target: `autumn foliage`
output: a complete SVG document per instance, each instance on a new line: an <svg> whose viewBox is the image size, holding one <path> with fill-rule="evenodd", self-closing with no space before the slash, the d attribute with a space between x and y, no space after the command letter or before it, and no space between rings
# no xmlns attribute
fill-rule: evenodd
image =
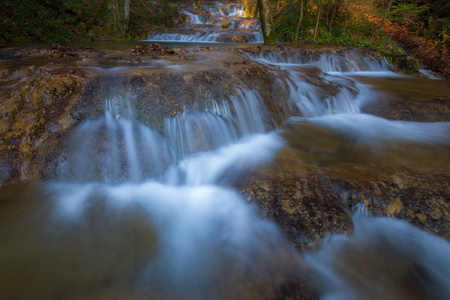
<svg viewBox="0 0 450 300"><path fill-rule="evenodd" d="M420 60L425 67L433 71L442 73L446 78L450 78L450 49L445 44L441 44L437 41L431 40L427 40L426 38L415 35L407 30L405 27L397 26L393 24L385 26L383 30L403 46L405 50L416 58Z"/></svg>

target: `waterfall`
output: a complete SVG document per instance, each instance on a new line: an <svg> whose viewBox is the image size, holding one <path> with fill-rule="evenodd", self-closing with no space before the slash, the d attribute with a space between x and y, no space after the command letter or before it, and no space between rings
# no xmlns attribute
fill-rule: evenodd
<svg viewBox="0 0 450 300"><path fill-rule="evenodd" d="M322 53L318 57L313 57L299 53L294 53L290 55L285 53L275 52L265 52L250 56L251 59L263 62L269 64L296 64L317 66L324 72L330 73L331 72L387 72L388 70L387 64L384 59L359 51L356 50L352 51L347 51L339 53Z"/></svg>
<svg viewBox="0 0 450 300"><path fill-rule="evenodd" d="M146 41L196 43L264 43L259 20L246 18L243 3L230 3L226 4L218 3L213 3L207 5L203 3L199 8L195 9L189 6L179 5L180 9L180 14L185 16L186 22L179 26L179 28L157 30L147 36Z"/></svg>
<svg viewBox="0 0 450 300"><path fill-rule="evenodd" d="M363 113L365 104L387 97L388 93L361 79L381 77L391 80L405 77L390 71L387 63L376 55L354 50L315 54L294 50L251 48L246 57L244 47L235 47L230 57L206 46L200 51L188 49L180 56L160 60L149 57L120 58L119 67L106 70L96 66L89 68L103 84L98 95L87 88L87 96L98 96L105 112L88 114L84 121L72 119L68 108L63 117L70 119L67 136L45 135L49 143L61 143L61 151L48 166L57 164L54 182L30 183L9 187L0 196L0 299L220 299L291 299L310 292L321 299L450 299L450 243L402 221L378 217L364 201L349 205L328 187L334 184L361 186L361 198L377 197L375 190L363 186L383 186L391 197L403 197L402 180L414 182L408 189L423 184L413 176L434 167L448 173L450 146L450 122L431 123L389 120ZM162 41L217 43L229 41L230 35L238 34L247 42L263 42L258 22L248 23L241 3L224 4L207 2L194 14L191 7L180 6L190 21L185 26L203 25L201 29L182 28L154 32L148 39ZM433 192L420 194L426 200L419 210L428 209L426 201L437 198L443 204L430 213L430 230L443 230L439 222L449 216L438 211L449 202ZM379 161L388 169L382 184L371 178L345 179L347 168L355 168L352 178L364 176L363 168L377 169ZM253 180L258 192L244 197L235 188ZM320 206L318 190L326 190L326 201L336 201L336 207L328 210ZM311 248L294 249L293 244L300 240L315 241ZM103 55L98 59L109 65L116 57L117 53ZM401 209L398 217L408 218L414 212ZM171 103L160 111L154 107L168 99ZM349 224L347 229L335 215L341 213ZM389 205L377 199L380 210L389 211ZM305 215L312 219L314 228L300 220ZM219 78L232 78L217 89ZM153 102L147 101L164 93L172 93ZM88 57L75 61L78 70ZM331 226L320 224L325 218L332 220ZM232 28L217 28L229 21ZM310 279L315 289L309 287L305 278ZM343 180L332 178L342 172Z"/></svg>
<svg viewBox="0 0 450 300"><path fill-rule="evenodd" d="M198 32L193 34L177 33L159 33L157 32L147 37L146 41L169 42L177 42L210 43L219 43L228 42L232 43L234 41L229 37L228 33L223 33L211 31L206 31L204 32ZM246 33L242 36L244 42L249 43L262 43L264 40L261 32L255 31L250 33Z"/></svg>
<svg viewBox="0 0 450 300"><path fill-rule="evenodd" d="M173 118L165 120L165 134L177 158L183 158L193 153L215 149L228 145L242 137L255 133L266 133L267 112L260 96L255 91L247 89L236 89L237 95L228 100L220 100L207 102L203 112L191 112L187 111Z"/></svg>
<svg viewBox="0 0 450 300"><path fill-rule="evenodd" d="M152 178L161 173L172 160L168 146L160 134L134 119L129 95L105 100L105 116L97 120L89 120L80 125L72 137L66 152L60 160L58 168L59 177L60 181L79 182L86 182L95 181L116 184L130 181L139 182L146 178Z"/></svg>
<svg viewBox="0 0 450 300"><path fill-rule="evenodd" d="M450 251L450 244L446 241L430 234L426 233L403 221L385 218L367 218L359 217L354 220L356 226L351 236L336 235L326 240L320 250L306 256L306 262L318 275L316 282L323 292L321 299L380 299L387 296L392 299L446 299L450 294L450 288L448 284L448 278L450 278L450 261L447 256Z"/></svg>

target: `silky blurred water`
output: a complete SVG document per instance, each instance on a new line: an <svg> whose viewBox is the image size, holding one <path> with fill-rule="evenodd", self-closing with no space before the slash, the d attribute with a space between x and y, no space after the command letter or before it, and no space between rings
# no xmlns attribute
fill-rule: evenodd
<svg viewBox="0 0 450 300"><path fill-rule="evenodd" d="M389 71L385 60L356 51L324 54L314 61L295 55L288 57L276 52L252 57L253 61L269 67L288 96L286 105L292 109L284 130L273 130L274 124L262 96L255 90L237 86L233 94L183 108L183 112L165 120L161 134L135 118L132 94L112 91L104 101L105 113L101 118L85 121L75 129L58 163L57 177L54 182L16 185L2 189L0 198L0 299L279 299L285 284L304 282L305 278L310 278L321 299L450 299L450 246L447 241L418 229L403 221L372 217L363 203L354 209L354 233L347 235L334 235L324 239L319 248L301 257L272 221L261 219L253 206L229 185L231 181L274 161L279 151L287 147L298 148L303 162L316 165L328 165L338 163L382 162L441 171L449 171L450 126L448 122L424 123L389 120L361 113L362 106L383 96L372 82L395 78L404 82L411 80ZM242 7L210 8L214 15L242 16ZM119 80L126 67L99 71ZM158 61L151 68L168 68L166 61ZM208 22L189 15L194 24ZM333 92L324 91L322 84L332 88ZM214 40L212 35L204 35L205 40ZM178 36L175 40L191 39Z"/></svg>

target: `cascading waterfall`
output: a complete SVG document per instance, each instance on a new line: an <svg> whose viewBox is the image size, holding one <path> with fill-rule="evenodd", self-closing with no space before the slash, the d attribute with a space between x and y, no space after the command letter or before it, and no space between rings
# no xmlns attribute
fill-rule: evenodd
<svg viewBox="0 0 450 300"><path fill-rule="evenodd" d="M370 217L370 212L362 202L354 207L355 232L351 235L336 235L325 239L320 248L301 257L271 221L261 219L248 201L228 186L228 179L272 161L286 143L299 144L300 152L307 152L309 162L318 165L339 162L369 161L378 155L415 161L424 151L446 157L449 151L450 123L423 123L391 121L361 113L362 105L379 95L367 85L358 82L357 76L384 76L389 70L384 60L351 51L337 54L323 54L314 62L297 55L267 53L252 57L255 62L267 64L278 77L278 82L287 92L293 115L285 125L290 129L282 133L272 130L275 125L261 96L256 90L237 87L233 96L194 104L175 116L164 120L164 135L138 121L134 116L132 95L113 89L105 99L105 114L97 120L86 120L75 129L58 164L58 182L15 188L20 201L11 201L0 213L0 239L4 246L0 250L0 298L5 299L255 299L274 299L276 287L299 279L306 265L323 299L379 299L385 297L400 299L450 299L448 283L450 276L449 243L400 221ZM215 15L242 16L242 6L207 8ZM154 65L155 69L168 69L167 65ZM204 21L193 17L191 24ZM313 75L316 85L306 79ZM200 34L190 41L200 41ZM331 90L324 91L319 82ZM179 35L180 40L189 38Z"/></svg>
<svg viewBox="0 0 450 300"><path fill-rule="evenodd" d="M237 89L235 96L229 99L208 102L202 109L185 112L175 118L166 120L166 141L162 136L133 118L132 95L116 96L105 101L105 116L96 120L87 120L75 131L59 164L60 182L36 187L29 192L23 191L23 201L33 201L33 208L21 213L30 221L23 225L16 221L8 223L8 232L0 232L2 241L11 241L16 236L28 236L40 246L29 248L27 238L11 244L0 257L0 265L9 277L0 279L0 295L10 299L33 298L37 295L46 299L71 297L80 298L94 295L106 300L111 293L118 295L126 293L127 297L150 297L194 299L260 299L274 287L274 282L283 282L300 276L301 259L272 222L262 220L242 197L231 189L222 187L218 182L230 171L236 176L236 166L245 169L258 166L273 159L276 152L284 146L283 140L276 133L266 134L267 117L262 100L254 90ZM201 149L189 149L191 134L197 130L204 136L196 136L201 143L208 134L212 143ZM13 215L22 208L14 206L9 210L0 212ZM37 270L28 277L22 274L28 267ZM24 259L22 249L27 249L26 256L33 259ZM0 222L10 221L5 214Z"/></svg>
<svg viewBox="0 0 450 300"><path fill-rule="evenodd" d="M165 134L177 158L183 158L193 153L215 149L221 146L225 146L237 141L238 138L255 133L262 133L266 132L266 124L267 114L263 103L256 91L245 89L237 89L237 95L228 101L224 100L213 101L206 103L206 109L202 112L192 112L186 111L174 118L165 120Z"/></svg>
<svg viewBox="0 0 450 300"><path fill-rule="evenodd" d="M249 56L251 59L270 64L285 64L308 65L317 66L324 72L330 73L331 72L388 72L388 66L384 59L356 50L338 53L321 53L318 58L306 56L300 53L295 53L290 55L286 53L268 52L258 54Z"/></svg>
<svg viewBox="0 0 450 300"><path fill-rule="evenodd" d="M321 96L320 89L310 84L305 82L294 73L293 71L291 75L286 81L290 92L290 101L302 112L303 116L308 117L336 114L337 113L348 113L352 114L360 112L359 102L356 98L361 94L355 91L358 89L352 84L349 86L340 86L340 91L336 95L325 97Z"/></svg>
<svg viewBox="0 0 450 300"><path fill-rule="evenodd" d="M147 41L168 42L183 42L202 43L204 42L213 43L234 42L227 37L228 33L219 33L212 31L206 31L204 32L199 32L191 34L179 33L155 33L147 38ZM260 43L264 42L263 37L261 33L257 31L246 33L243 36L243 41L249 43Z"/></svg>
<svg viewBox="0 0 450 300"><path fill-rule="evenodd" d="M226 4L218 3L202 5L197 10L190 7L181 8L180 13L184 15L188 21L179 28L163 30L158 30L147 36L147 41L171 42L212 43L260 43L264 42L262 34L259 20L255 19L246 19L243 3L230 3Z"/></svg>
<svg viewBox="0 0 450 300"><path fill-rule="evenodd" d="M319 251L306 255L306 262L317 274L316 283L323 291L322 299L379 299L387 297L391 299L446 299L450 294L450 288L447 281L450 276L450 261L448 257L450 250L450 245L447 241L422 231L404 221L395 220L387 218L374 218L354 217L355 228L352 236L336 235L326 240Z"/></svg>
<svg viewBox="0 0 450 300"><path fill-rule="evenodd" d="M77 129L65 154L60 160L58 169L60 181L79 182L86 182L95 181L116 184L130 181L135 182L140 182L146 178L151 178L160 174L172 160L170 152L162 136L134 119L129 95L122 97L117 97L105 100L105 116L97 120L89 120L85 122Z"/></svg>
<svg viewBox="0 0 450 300"><path fill-rule="evenodd" d="M171 33L167 33L155 34L151 36L147 37L149 41L156 41L179 42L216 42L216 39L221 35L218 33L206 32L198 33L187 35L189 34Z"/></svg>
<svg viewBox="0 0 450 300"><path fill-rule="evenodd" d="M183 10L183 14L187 15L189 19L189 23L192 24L206 24L206 16L202 16L193 14L185 10Z"/></svg>

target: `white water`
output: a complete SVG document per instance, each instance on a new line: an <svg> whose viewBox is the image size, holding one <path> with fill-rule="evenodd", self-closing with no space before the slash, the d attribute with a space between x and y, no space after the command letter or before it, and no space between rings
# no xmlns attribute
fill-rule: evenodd
<svg viewBox="0 0 450 300"><path fill-rule="evenodd" d="M308 254L305 258L306 262L317 275L316 284L322 292L321 299L328 300L390 299L408 300L415 299L450 299L450 287L449 283L450 273L450 245L447 241L420 230L404 221L395 220L386 218L370 218L356 217L354 221L354 231L350 236L344 235L335 235L325 240L318 251Z"/></svg>
<svg viewBox="0 0 450 300"><path fill-rule="evenodd" d="M356 82L352 76L365 77L397 77L401 75L388 71L383 59L375 59L366 54L350 51L349 54L341 53L334 55L322 55L318 62L312 62L299 56L289 57L281 53L266 53L255 57L256 61L269 67L281 78L277 79L288 97L293 117L287 122L291 129L285 135L301 152L304 161L312 164L323 165L340 162L382 161L423 168L436 168L445 169L446 164L442 163L450 149L450 123L427 123L392 121L361 113L364 106L385 97L370 86ZM327 85L327 90L323 89L317 81ZM294 117L298 112L303 118Z"/></svg>
<svg viewBox="0 0 450 300"><path fill-rule="evenodd" d="M290 94L290 100L302 113L306 117L310 117L343 113L353 114L360 113L360 106L369 91L362 85L358 86L363 90L358 89L357 86L352 83L348 86L342 85L339 86L339 91L336 95L323 97L320 88L306 82L297 75L295 71L291 71L291 76L286 81Z"/></svg>
<svg viewBox="0 0 450 300"><path fill-rule="evenodd" d="M261 220L243 198L234 191L224 187L228 180L272 160L285 143L276 132L268 132L269 119L264 102L255 90L237 88L235 97L199 104L170 119L165 119L165 138L133 119L132 105L121 97L106 101L106 117L96 121L86 121L74 138L80 140L79 160L72 161L71 170L77 174L72 181L78 182L93 181L90 177L82 179L82 175L97 171L102 164L108 177L94 176L99 183L74 184L60 183L47 186L54 200L44 217L32 231L39 244L45 239L56 245L59 253L64 250L62 235L70 237L68 230L93 215L102 207L106 215L99 215L97 225L86 225L86 229L95 231L99 225L103 234L114 228L114 244L105 242L95 251L103 265L111 264L103 255L121 260L116 269L105 268L89 262L92 258L82 251L76 253L74 260L82 262L79 269L72 266L74 276L88 271L96 275L89 279L89 285L100 285L101 278L107 274L114 277L114 293L123 292L124 282L132 283L132 293L139 295L156 295L167 298L200 299L256 299L276 280L294 278L302 272L302 260L289 246L273 223ZM379 299L387 295L394 299L447 299L450 292L445 282L449 277L449 243L399 221L372 218L364 219L355 218L355 233L350 236L335 235L326 240L321 249L306 256L306 264L323 299ZM423 123L392 121L360 113L360 106L378 95L367 86L356 83L338 71L330 75L318 73L325 83L335 85L338 91L335 96L322 96L320 88L306 81L307 77L295 64L279 63L273 72L287 72L289 76L279 81L289 93L289 100L301 111L303 118L290 118L293 124L305 123L328 130L351 145L349 149L360 147L374 153L403 142L408 147L420 148L424 146L449 147L450 123ZM43 271L35 285L17 291L5 289L10 293L26 297L37 294L56 295L59 287L64 286L67 291L84 291L69 280L61 282L52 279L68 276L56 266L51 274ZM37 264L39 270L54 263L45 258L53 251L45 247L35 249L34 257L44 257ZM116 140L92 138L104 134L103 127L115 133ZM112 171L109 162L120 161L123 156L123 171ZM258 287L245 297L241 286L243 282ZM369 216L367 208L361 204L352 209L360 215ZM84 149L103 153L104 160L92 161L96 156ZM366 76L379 76L385 70L375 71L369 67ZM12 247L8 255L20 259L21 252ZM91 240L77 240L78 247L89 247ZM49 235L44 233L49 226L62 229ZM139 141L150 141L145 143L145 151L139 150ZM124 240L137 246L123 249ZM140 223L129 225L129 215ZM133 226L132 235L121 227ZM145 158L154 163L149 167L144 165ZM147 167L159 171L146 174ZM121 140L127 146L118 151ZM98 166L92 171L85 171L93 166ZM148 243L138 242L146 237Z"/></svg>
<svg viewBox="0 0 450 300"><path fill-rule="evenodd" d="M245 18L246 16L243 3L228 3L228 4L217 2L213 2L213 5L209 5L201 6L200 9L202 10L209 11L212 15L221 16L225 16L240 17Z"/></svg>
<svg viewBox="0 0 450 300"><path fill-rule="evenodd" d="M450 123L446 122L426 123L399 121L393 121L370 115L364 114L336 114L332 115L303 119L304 121L330 130L338 134L343 136L348 140L360 145L367 145L376 152L377 147L383 148L386 143L409 143L450 147ZM301 119L291 118L295 122Z"/></svg>
<svg viewBox="0 0 450 300"><path fill-rule="evenodd" d="M204 184L209 184L220 183L222 178L229 176L238 176L240 171L248 171L272 160L275 156L276 152L285 146L284 141L275 133L265 134L252 135L247 138L229 146L221 148L215 151L202 153L187 158L180 161L178 165L170 169L167 175L167 183L174 185L185 184L191 186L196 186Z"/></svg>
<svg viewBox="0 0 450 300"><path fill-rule="evenodd" d="M199 33L187 35L188 34L172 33L168 33L156 34L152 35L147 38L147 41L157 41L180 42L216 42L217 37L221 36L220 35L219 33L205 32L206 33Z"/></svg>
<svg viewBox="0 0 450 300"><path fill-rule="evenodd" d="M174 157L179 159L196 152L216 149L221 146L225 146L237 141L239 138L255 133L266 133L267 113L264 104L256 91L245 89L236 89L236 96L232 97L228 100L222 100L207 102L206 107L204 111L186 111L173 118L165 120L165 135L174 152Z"/></svg>
<svg viewBox="0 0 450 300"><path fill-rule="evenodd" d="M298 256L281 235L274 224L260 219L255 212L236 192L215 185L185 186L171 187L158 182L145 182L138 184L127 183L116 186L92 183L83 185L62 183L49 184L45 186L46 193L23 194L21 205L2 212L0 223L6 222L8 226L0 228L0 238L9 246L0 248L0 295L2 299L131 299L142 299L137 297L164 299L257 299L267 291L273 280L295 276L295 266L298 262ZM23 203L23 199L31 196L28 203ZM248 290L247 284L254 289L246 292L242 289Z"/></svg>
<svg viewBox="0 0 450 300"><path fill-rule="evenodd" d="M58 168L59 179L63 181L80 182L100 181L110 184L116 184L129 181L140 182L146 178L151 178L161 174L172 160L171 152L160 134L134 119L129 96L107 99L105 103L105 116L97 120L89 120L83 123L72 136L72 140L63 156L61 156Z"/></svg>
<svg viewBox="0 0 450 300"><path fill-rule="evenodd" d="M187 17L188 22L182 25L183 30L169 29L163 32L157 31L147 36L146 41L171 42L217 43L225 43L229 42L233 43L237 41L244 43L264 43L259 22L244 22L246 17L243 3L230 3L226 4L220 3L214 3L206 5L204 2L198 9L194 9L190 8L180 9L180 13ZM205 31L189 33L189 29L197 28L199 24L204 26L201 26L209 29ZM221 26L226 24L226 30Z"/></svg>
<svg viewBox="0 0 450 300"><path fill-rule="evenodd" d="M193 42L200 43L204 42L213 43L221 43L222 37L226 37L228 33L216 33L213 31L207 31L205 32L192 34L172 33L164 33L158 34L158 33L148 36L147 41L151 41L180 42ZM262 33L256 31L246 35L247 43L261 43L264 41L263 38Z"/></svg>
<svg viewBox="0 0 450 300"><path fill-rule="evenodd" d="M324 72L330 73L331 72L367 72L384 72L388 71L388 66L384 59L356 50L352 51L349 51L333 53L326 53L320 54L318 59L304 55L300 53L289 54L276 52L267 52L256 55L252 55L251 59L263 62L268 64L287 65L285 64L296 65L310 65L319 67Z"/></svg>
<svg viewBox="0 0 450 300"><path fill-rule="evenodd" d="M0 221L8 222L7 231L0 230L0 239L10 245L0 251L0 266L7 277L0 276L0 297L7 299L84 299L88 297L110 299L111 295L123 295L127 298L148 297L159 299L259 299L280 283L298 277L301 264L299 256L273 223L259 218L253 208L235 191L221 186L220 182L227 176L237 176L239 170L247 170L272 160L278 150L284 146L284 141L275 133L266 134L266 114L262 100L254 90L238 89L233 98L208 103L202 111L186 112L171 120L166 120L168 144L158 133L133 119L131 97L119 97L105 101L105 116L95 121L85 121L75 133L66 158L60 163L61 179L68 182L46 184L41 192L32 192L33 208L22 211L20 206L6 215L21 215L16 220L3 217ZM186 129L204 125L207 130L201 131L200 142L209 138L216 141L215 147L189 151L173 149L171 140L185 137ZM12 243L16 236L24 237ZM173 161L170 153L175 153Z"/></svg>

